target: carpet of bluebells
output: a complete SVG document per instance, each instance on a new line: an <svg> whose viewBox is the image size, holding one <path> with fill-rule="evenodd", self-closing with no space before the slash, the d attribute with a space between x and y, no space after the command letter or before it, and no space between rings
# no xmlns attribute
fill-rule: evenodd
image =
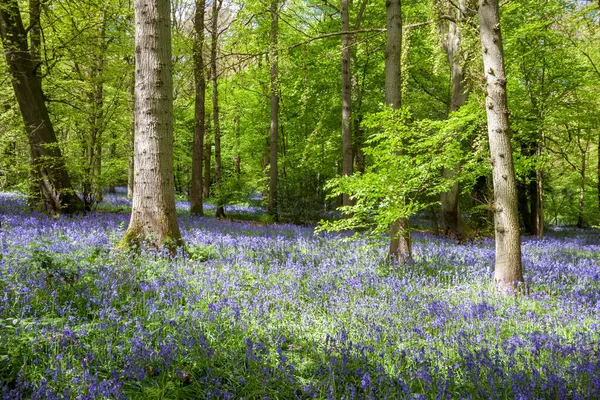
<svg viewBox="0 0 600 400"><path fill-rule="evenodd" d="M181 202L179 219L187 249L174 256L143 249L136 253L117 252L113 248L126 229L128 200L114 195L96 211L81 217L53 219L27 211L22 196L0 193L0 397L5 399L188 398L261 399L463 398L468 399L600 398L600 231L557 230L541 241L525 238L523 244L525 273L531 291L527 297L499 296L490 284L493 265L493 241L487 240L462 245L424 234L415 234L415 263L394 269L386 260L386 243L347 236L313 235L313 228L285 224L271 225L190 216ZM249 208L247 213L261 213L259 208Z"/></svg>

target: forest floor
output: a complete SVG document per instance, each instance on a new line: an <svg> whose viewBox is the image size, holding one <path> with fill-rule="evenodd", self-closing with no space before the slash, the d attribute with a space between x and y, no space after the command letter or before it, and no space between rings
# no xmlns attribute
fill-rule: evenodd
<svg viewBox="0 0 600 400"><path fill-rule="evenodd" d="M493 240L484 240L462 245L423 233L415 235L413 264L395 268L387 262L385 242L327 234L315 235L311 227L226 221L180 213L180 225L187 249L172 257L147 249L134 254L114 251L114 246L126 229L129 218L126 201L113 196L110 205L81 217L53 219L27 211L22 197L0 193L0 395L4 398L162 398L286 399L301 398L600 398L600 232L596 230L555 230L542 240L523 238L524 272L531 294L519 297L499 296L490 284L494 259ZM251 208L249 214L262 212Z"/></svg>

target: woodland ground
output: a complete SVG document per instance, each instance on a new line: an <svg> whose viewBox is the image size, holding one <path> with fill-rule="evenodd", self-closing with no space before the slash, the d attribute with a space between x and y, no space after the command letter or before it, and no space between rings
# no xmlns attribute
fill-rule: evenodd
<svg viewBox="0 0 600 400"><path fill-rule="evenodd" d="M97 211L81 217L53 219L27 211L22 197L1 193L0 328L0 394L4 399L23 398L282 398L600 398L600 232L596 230L554 230L542 241L524 237L524 270L531 293L525 297L500 297L490 286L494 254L491 239L462 245L424 234L416 234L414 264L394 269L386 262L386 243L329 235L314 235L312 227L222 221L209 217L191 217L180 203L180 224L188 250L172 257L145 249L137 254L113 251L128 223L127 199L113 195ZM261 213L256 207L236 212Z"/></svg>

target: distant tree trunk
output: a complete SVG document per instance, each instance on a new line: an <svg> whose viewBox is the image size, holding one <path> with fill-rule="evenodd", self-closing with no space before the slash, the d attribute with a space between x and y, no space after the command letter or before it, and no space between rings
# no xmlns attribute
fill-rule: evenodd
<svg viewBox="0 0 600 400"><path fill-rule="evenodd" d="M278 218L278 206L277 202L278 190L278 144L279 122L278 72L278 10L279 0L272 0L270 9L271 17L270 56L271 67L270 74L270 150L269 189L268 212L277 222Z"/></svg>
<svg viewBox="0 0 600 400"><path fill-rule="evenodd" d="M536 199L535 198L536 204L536 234L541 241L544 233L544 218L543 187L543 175L542 171L539 167L536 171L536 182L537 186ZM544 139L542 134L542 140L538 143L538 147L536 153L537 158L540 159L542 155L542 151Z"/></svg>
<svg viewBox="0 0 600 400"><path fill-rule="evenodd" d="M204 200L210 196L211 178L211 162L212 144L207 136L205 139L204 153L203 157L204 163L203 194ZM210 116L206 116L206 120L205 135L210 131Z"/></svg>
<svg viewBox="0 0 600 400"><path fill-rule="evenodd" d="M111 137L111 141L109 149L109 156L111 160L115 160L117 157L117 148L116 143L117 137L117 133L113 131ZM108 187L108 193L113 194L117 193L116 192L116 188L113 181L111 181Z"/></svg>
<svg viewBox="0 0 600 400"><path fill-rule="evenodd" d="M95 57L91 73L92 91L88 94L92 110L89 117L90 131L88 153L90 169L90 197L87 202L84 194L84 201L87 207L91 207L95 203L102 201L101 172L102 148L102 136L104 129L104 80L103 75L105 59L106 43L105 44L106 23L103 12L100 16L100 29L98 41L98 52Z"/></svg>
<svg viewBox="0 0 600 400"><path fill-rule="evenodd" d="M342 150L343 154L342 173L345 177L353 174L352 127L352 97L351 60L352 34L342 34L341 41L341 65L342 87ZM341 22L341 28L342 32L350 32L349 13L349 4L352 0L340 0ZM342 205L347 206L352 204L349 194L343 194L342 199Z"/></svg>
<svg viewBox="0 0 600 400"><path fill-rule="evenodd" d="M402 38L402 23L401 0L386 0L386 14L387 40L385 54L385 90L386 104L394 109L401 109L401 60ZM392 223L390 227L390 256L395 259L401 264L406 262L412 258L412 251L411 236L408 218L400 218Z"/></svg>
<svg viewBox="0 0 600 400"><path fill-rule="evenodd" d="M34 28L33 47L33 55L30 51L27 41L27 33L23 25L17 0L5 0L0 8L0 33L8 66L12 79L12 84L21 112L29 142L32 167L35 172L36 181L35 185L36 189L44 203L46 209L52 212L69 214L83 211L83 204L73 189L66 168L46 106L40 78L38 72L40 65L37 61L39 52L39 27ZM35 7L40 7L38 3L32 1Z"/></svg>
<svg viewBox="0 0 600 400"><path fill-rule="evenodd" d="M522 271L521 246L517 205L517 191L509 127L506 85L502 39L500 25L498 0L480 0L479 7L480 33L481 37L484 72L486 83L486 108L489 140L493 174L496 254L494 280L499 290L504 293L512 292L518 289L518 285L524 283Z"/></svg>
<svg viewBox="0 0 600 400"><path fill-rule="evenodd" d="M147 241L158 247L166 246L171 247L182 244L175 208L173 162L173 103L170 2L169 0L134 0L135 16L135 141L134 148L135 160L134 193L130 224L121 242L121 246L127 247L132 242Z"/></svg>
<svg viewBox="0 0 600 400"><path fill-rule="evenodd" d="M466 18L471 17L472 12L467 6L465 0L458 0L458 10L452 5L451 12L457 20L446 23L440 23L440 30L442 34L442 44L447 56L450 67L451 77L451 93L450 112L454 112L464 105L468 99L469 93L468 87L465 82L465 76L461 58L461 39L459 21ZM460 191L458 181L452 185L449 191L441 194L441 228L444 236L461 241L465 238L467 228L460 211L459 203ZM459 167L454 168L443 168L443 177L450 180L454 179L459 172Z"/></svg>
<svg viewBox="0 0 600 400"><path fill-rule="evenodd" d="M598 153L597 151L598 156L597 175L598 181L597 185L598 193L598 202L599 218L598 223L600 226L600 135L599 133L598 142ZM599 8L600 6L600 0L599 1Z"/></svg>
<svg viewBox="0 0 600 400"><path fill-rule="evenodd" d="M585 190L586 176L585 178L586 170L586 152L582 152L581 163L580 175L579 198L578 216L577 223L577 228L582 228L586 227L584 215L585 205Z"/></svg>
<svg viewBox="0 0 600 400"><path fill-rule="evenodd" d="M239 133L240 135L239 128L239 112L240 111L236 110L236 115L234 118L235 145L235 152L233 161L235 174L238 181L241 177L241 165L240 146Z"/></svg>
<svg viewBox="0 0 600 400"><path fill-rule="evenodd" d="M215 185L217 201L216 213L216 217L221 218L225 217L221 183L221 145L219 111L218 94L218 81L216 57L217 55L218 27L218 20L219 14L222 4L222 0L213 0L212 9L211 53L211 58L210 62L211 70L212 92L213 114L213 126L215 149Z"/></svg>
<svg viewBox="0 0 600 400"><path fill-rule="evenodd" d="M197 215L203 215L202 159L204 148L205 124L205 107L206 85L204 73L205 70L203 58L204 36L205 0L196 0L196 4L194 24L195 29L194 66L195 92L195 125L192 158L192 175L191 182L190 213Z"/></svg>
<svg viewBox="0 0 600 400"><path fill-rule="evenodd" d="M530 181L529 186L526 181L525 178L521 178L517 183L517 190L518 210L520 223L523 227L523 234L530 234L532 230L531 220L535 217L530 213L531 200L530 202L532 193L531 192L531 183L535 184L535 182Z"/></svg>

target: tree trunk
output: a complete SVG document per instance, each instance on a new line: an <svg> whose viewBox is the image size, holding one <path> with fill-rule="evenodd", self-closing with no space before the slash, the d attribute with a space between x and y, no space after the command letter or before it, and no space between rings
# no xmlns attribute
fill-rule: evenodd
<svg viewBox="0 0 600 400"><path fill-rule="evenodd" d="M205 199L210 196L211 176L211 162L212 144L207 136L205 139L205 145L203 158L204 162L204 166L203 191L203 198ZM205 133L208 133L210 130L210 116L206 116L206 124Z"/></svg>
<svg viewBox="0 0 600 400"><path fill-rule="evenodd" d="M581 161L580 179L579 196L579 201L578 214L577 227L582 228L586 227L584 215L585 197L585 186L586 178L585 180L586 166L586 153L583 151Z"/></svg>
<svg viewBox="0 0 600 400"><path fill-rule="evenodd" d="M402 23L401 0L386 0L386 14L387 40L385 54L385 89L386 105L390 106L394 109L401 109L401 60L402 38ZM408 218L401 218L390 224L390 246L389 250L391 258L395 259L400 265L411 259L412 253L411 234L409 228L409 223Z"/></svg>
<svg viewBox="0 0 600 400"><path fill-rule="evenodd" d="M342 173L345 176L350 176L353 172L352 130L352 95L351 62L352 34L342 34L341 41L341 53L342 97L342 150L343 154ZM350 32L349 13L349 4L352 0L340 0L341 22L341 32ZM342 199L342 205L347 206L352 204L349 194L343 194Z"/></svg>
<svg viewBox="0 0 600 400"><path fill-rule="evenodd" d="M222 0L213 0L212 9L211 53L211 58L210 62L211 70L213 113L213 126L215 149L215 187L217 200L216 217L221 218L225 218L223 199L221 189L221 145L219 112L218 93L218 81L216 57L217 55L218 28L218 18L220 9L222 5Z"/></svg>
<svg viewBox="0 0 600 400"><path fill-rule="evenodd" d="M194 61L195 97L195 125L192 158L192 172L191 183L190 212L195 215L203 215L203 197L202 174L205 128L205 108L206 84L204 72L203 50L204 46L204 34L205 26L204 22L205 14L205 0L196 0L196 6L194 23L195 33Z"/></svg>
<svg viewBox="0 0 600 400"><path fill-rule="evenodd" d="M102 153L102 136L104 129L104 81L103 76L106 46L105 40L106 24L103 11L100 16L100 29L98 41L98 52L93 63L91 78L93 87L89 95L92 111L89 118L90 128L90 148L89 158L91 177L91 202L86 205L91 206L96 203L102 201L101 167Z"/></svg>
<svg viewBox="0 0 600 400"><path fill-rule="evenodd" d="M514 292L524 281L522 271L521 246L517 205L517 191L509 127L506 85L502 39L500 25L498 0L480 0L479 9L480 31L482 47L482 54L486 87L486 109L493 178L494 194L494 214L496 253L494 280L499 290L504 293Z"/></svg>
<svg viewBox="0 0 600 400"><path fill-rule="evenodd" d="M270 163L269 176L269 189L268 212L277 222L278 218L278 206L277 202L278 190L278 143L279 121L278 73L278 10L279 0L272 0L270 9L271 17L270 56L271 67L270 74L270 144L269 159Z"/></svg>
<svg viewBox="0 0 600 400"><path fill-rule="evenodd" d="M598 223L600 226L600 135L599 133L598 142L598 150L597 154L598 156L597 175L598 181L597 185L598 193L598 201L599 219ZM599 8L600 6L600 0L599 1Z"/></svg>
<svg viewBox="0 0 600 400"><path fill-rule="evenodd" d="M461 51L460 47L461 41L460 28L457 21L466 18L471 17L472 12L466 5L464 0L458 0L458 9L451 5L451 14L454 14L456 20L445 23L440 23L440 30L442 34L442 44L446 54L450 66L451 78L451 90L450 112L454 112L464 105L468 99L469 93L468 87L465 82L465 76L461 58ZM465 238L467 228L460 212L459 202L460 192L458 182L455 182L448 192L441 194L441 228L444 236L461 241ZM453 180L459 172L459 167L454 168L443 168L442 174L445 179Z"/></svg>
<svg viewBox="0 0 600 400"><path fill-rule="evenodd" d="M13 89L19 105L29 142L31 160L36 180L35 187L47 210L52 212L69 214L83 211L83 204L73 189L69 178L64 160L46 107L41 81L38 72L40 64L36 61L39 53L39 38L33 37L33 55L29 50L27 39L27 34L23 25L17 0L5 0L3 5L0 9L0 33L4 47L4 51L12 79ZM34 32L40 32L37 27Z"/></svg>
<svg viewBox="0 0 600 400"><path fill-rule="evenodd" d="M130 224L121 242L121 246L129 246L132 241L136 242L147 241L158 247L166 246L171 248L182 243L175 207L173 163L173 102L170 4L170 0L135 0L135 104L134 183L135 189Z"/></svg>

